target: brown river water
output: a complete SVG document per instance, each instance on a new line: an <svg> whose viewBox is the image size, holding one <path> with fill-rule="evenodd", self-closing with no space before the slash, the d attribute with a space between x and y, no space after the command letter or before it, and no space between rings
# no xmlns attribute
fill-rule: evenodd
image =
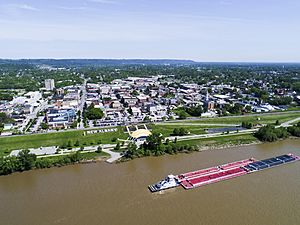
<svg viewBox="0 0 300 225"><path fill-rule="evenodd" d="M252 174L212 184L187 191L180 187L160 194L152 194L147 190L147 185L154 183L163 178L170 173L177 174L203 168L252 157L262 159L290 152L300 155L300 138L273 143L202 152L189 154L181 154L172 156L152 157L137 159L129 162L112 165L105 163L86 164L41 170L37 170L0 177L0 225L48 225L52 224L75 225L92 225L96 224L117 225L127 224L132 225L231 225L300 225L300 162L292 163Z"/></svg>

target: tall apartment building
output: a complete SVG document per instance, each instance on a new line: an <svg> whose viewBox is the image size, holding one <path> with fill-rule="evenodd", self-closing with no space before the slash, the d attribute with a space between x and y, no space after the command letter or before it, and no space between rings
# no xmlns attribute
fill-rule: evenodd
<svg viewBox="0 0 300 225"><path fill-rule="evenodd" d="M46 90L50 90L50 91L54 90L55 86L54 79L46 79L45 82L45 86Z"/></svg>

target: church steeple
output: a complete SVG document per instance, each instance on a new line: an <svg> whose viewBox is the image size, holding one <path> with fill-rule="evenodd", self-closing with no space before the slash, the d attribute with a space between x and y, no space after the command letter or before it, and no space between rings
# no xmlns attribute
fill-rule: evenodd
<svg viewBox="0 0 300 225"><path fill-rule="evenodd" d="M209 95L207 90L206 97L205 101L206 100L207 103L209 100Z"/></svg>

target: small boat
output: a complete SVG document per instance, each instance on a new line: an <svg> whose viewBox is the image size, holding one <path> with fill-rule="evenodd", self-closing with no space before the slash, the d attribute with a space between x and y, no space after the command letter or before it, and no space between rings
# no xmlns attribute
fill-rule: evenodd
<svg viewBox="0 0 300 225"><path fill-rule="evenodd" d="M163 180L162 180L155 184L147 186L151 192L156 192L179 186L180 183L179 182L176 176L170 174Z"/></svg>

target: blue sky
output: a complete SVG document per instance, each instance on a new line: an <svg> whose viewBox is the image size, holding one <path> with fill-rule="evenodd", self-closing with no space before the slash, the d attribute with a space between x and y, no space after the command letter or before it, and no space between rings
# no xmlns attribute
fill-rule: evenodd
<svg viewBox="0 0 300 225"><path fill-rule="evenodd" d="M158 58L191 59L199 61L223 61L268 62L300 62L300 0L172 0L31 0L0 0L0 58Z"/></svg>

